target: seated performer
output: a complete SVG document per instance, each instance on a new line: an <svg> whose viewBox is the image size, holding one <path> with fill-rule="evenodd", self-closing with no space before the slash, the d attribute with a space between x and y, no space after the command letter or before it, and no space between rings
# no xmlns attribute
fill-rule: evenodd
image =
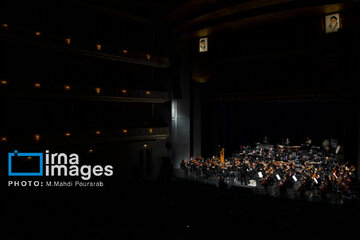
<svg viewBox="0 0 360 240"><path fill-rule="evenodd" d="M328 152L330 149L330 141L328 139L324 139L326 140L323 140L322 145L324 151Z"/></svg>
<svg viewBox="0 0 360 240"><path fill-rule="evenodd" d="M290 145L290 141L289 138L286 138L283 143L283 145L288 146Z"/></svg>
<svg viewBox="0 0 360 240"><path fill-rule="evenodd" d="M308 150L310 149L312 144L312 140L308 137L306 137L306 140L304 144L302 145L303 149Z"/></svg>

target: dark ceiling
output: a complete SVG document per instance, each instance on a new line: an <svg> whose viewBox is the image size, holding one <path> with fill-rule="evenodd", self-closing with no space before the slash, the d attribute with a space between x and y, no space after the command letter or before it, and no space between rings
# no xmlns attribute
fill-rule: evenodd
<svg viewBox="0 0 360 240"><path fill-rule="evenodd" d="M305 0L301 1L297 0L245 0L241 1L235 0L134 0L79 0L77 1L53 1L43 2L29 1L24 3L17 1L9 1L3 4L1 15L4 21L9 18L23 23L25 22L29 23L33 22L42 24L56 20L66 24L70 24L75 21L84 24L92 24L92 20L100 24L109 25L114 27L118 27L125 22L149 26L165 27L171 30L175 36L196 37L215 34L219 32L227 31L231 31L251 25L277 21L289 18L293 18L318 14L324 14L342 10L351 6L354 0Z"/></svg>

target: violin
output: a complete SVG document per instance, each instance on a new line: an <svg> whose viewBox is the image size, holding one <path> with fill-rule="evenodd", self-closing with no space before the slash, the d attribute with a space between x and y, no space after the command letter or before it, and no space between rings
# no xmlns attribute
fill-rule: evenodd
<svg viewBox="0 0 360 240"><path fill-rule="evenodd" d="M288 177L284 176L282 181L280 182L279 187L282 187L285 183L287 180L287 178Z"/></svg>
<svg viewBox="0 0 360 240"><path fill-rule="evenodd" d="M262 181L261 185L264 185L267 181L269 179L269 177L273 175L272 167L270 167L270 169L266 171L266 173L270 172L270 174L268 174L265 179ZM270 172L271 170L272 172Z"/></svg>
<svg viewBox="0 0 360 240"><path fill-rule="evenodd" d="M270 175L268 175L261 183L261 185L264 185L268 179Z"/></svg>
<svg viewBox="0 0 360 240"><path fill-rule="evenodd" d="M319 186L318 194L320 195L324 192L325 188L326 190L328 186L328 182L326 179L320 187Z"/></svg>
<svg viewBox="0 0 360 240"><path fill-rule="evenodd" d="M282 187L285 183L287 180L287 176L289 169L286 169L284 175L283 180L280 182L279 187Z"/></svg>
<svg viewBox="0 0 360 240"><path fill-rule="evenodd" d="M321 169L321 168L317 169L316 169L311 178L313 179L317 176L317 172L322 170Z"/></svg>
<svg viewBox="0 0 360 240"><path fill-rule="evenodd" d="M306 183L307 179L306 175L305 174L304 179L303 177L300 187L296 190L299 192L302 190Z"/></svg>
<svg viewBox="0 0 360 240"><path fill-rule="evenodd" d="M349 185L345 182L347 182L347 179L343 180L342 180L339 185L339 187L343 192L348 193L349 191Z"/></svg>

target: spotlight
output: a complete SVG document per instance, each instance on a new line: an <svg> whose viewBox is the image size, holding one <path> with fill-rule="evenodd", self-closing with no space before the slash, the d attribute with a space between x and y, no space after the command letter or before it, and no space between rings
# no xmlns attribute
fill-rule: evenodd
<svg viewBox="0 0 360 240"><path fill-rule="evenodd" d="M41 36L41 32L37 31L35 32L35 36L40 37Z"/></svg>
<svg viewBox="0 0 360 240"><path fill-rule="evenodd" d="M102 48L102 45L98 43L97 45L96 43L96 48L99 52Z"/></svg>
<svg viewBox="0 0 360 240"><path fill-rule="evenodd" d="M66 137L70 137L71 135L71 133L69 132L65 132L64 135Z"/></svg>
<svg viewBox="0 0 360 240"><path fill-rule="evenodd" d="M89 149L88 151L89 153L93 153L94 150L93 149Z"/></svg>
<svg viewBox="0 0 360 240"><path fill-rule="evenodd" d="M125 49L122 50L123 54L127 54L129 52Z"/></svg>
<svg viewBox="0 0 360 240"><path fill-rule="evenodd" d="M149 54L147 54L145 55L147 60L150 60L151 59L151 55Z"/></svg>
<svg viewBox="0 0 360 240"><path fill-rule="evenodd" d="M7 142L7 137L6 136L2 136L0 139L1 142Z"/></svg>
<svg viewBox="0 0 360 240"><path fill-rule="evenodd" d="M65 92L66 91L70 91L71 89L71 85L65 84L64 87Z"/></svg>
<svg viewBox="0 0 360 240"><path fill-rule="evenodd" d="M71 43L71 38L70 37L66 37L65 39L65 43L68 45L72 44Z"/></svg>
<svg viewBox="0 0 360 240"><path fill-rule="evenodd" d="M0 25L4 28L8 28L8 24L7 23L3 23Z"/></svg>
<svg viewBox="0 0 360 240"><path fill-rule="evenodd" d="M101 131L100 130L96 130L95 133L97 135L101 135Z"/></svg>
<svg viewBox="0 0 360 240"><path fill-rule="evenodd" d="M123 133L127 133L127 129L123 129L122 131Z"/></svg>
<svg viewBox="0 0 360 240"><path fill-rule="evenodd" d="M124 95L125 93L126 95L127 91L126 89L122 89L121 91Z"/></svg>
<svg viewBox="0 0 360 240"><path fill-rule="evenodd" d="M41 83L35 82L33 85L34 88L40 88L41 87Z"/></svg>
<svg viewBox="0 0 360 240"><path fill-rule="evenodd" d="M144 144L143 147L146 148L147 148L147 144Z"/></svg>
<svg viewBox="0 0 360 240"><path fill-rule="evenodd" d="M96 86L95 91L98 95L99 94L101 93L101 88L97 87Z"/></svg>
<svg viewBox="0 0 360 240"><path fill-rule="evenodd" d="M40 142L40 138L41 138L39 134L35 134L34 136L34 140L38 142L39 140Z"/></svg>
<svg viewBox="0 0 360 240"><path fill-rule="evenodd" d="M145 93L146 95L150 95L152 93L150 91L146 91Z"/></svg>
<svg viewBox="0 0 360 240"><path fill-rule="evenodd" d="M0 80L0 84L3 85L7 85L8 83L8 81L6 80Z"/></svg>

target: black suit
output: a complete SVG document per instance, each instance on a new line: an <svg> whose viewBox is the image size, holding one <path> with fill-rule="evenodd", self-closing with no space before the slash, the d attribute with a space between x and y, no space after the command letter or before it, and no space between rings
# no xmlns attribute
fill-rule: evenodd
<svg viewBox="0 0 360 240"><path fill-rule="evenodd" d="M243 163L240 168L240 183L243 184L248 184L248 165L245 163Z"/></svg>

